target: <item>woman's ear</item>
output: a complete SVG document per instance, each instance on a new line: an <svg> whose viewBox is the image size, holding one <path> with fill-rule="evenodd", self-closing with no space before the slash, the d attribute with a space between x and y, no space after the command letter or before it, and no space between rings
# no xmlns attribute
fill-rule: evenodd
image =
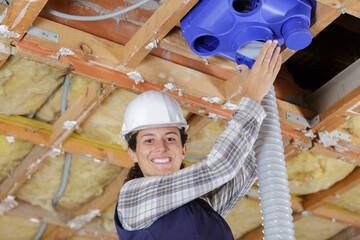
<svg viewBox="0 0 360 240"><path fill-rule="evenodd" d="M184 146L182 149L182 160L184 160L186 156L187 149L187 145L185 143Z"/></svg>
<svg viewBox="0 0 360 240"><path fill-rule="evenodd" d="M131 159L134 163L138 162L137 158L135 153L132 149L128 148L128 154Z"/></svg>

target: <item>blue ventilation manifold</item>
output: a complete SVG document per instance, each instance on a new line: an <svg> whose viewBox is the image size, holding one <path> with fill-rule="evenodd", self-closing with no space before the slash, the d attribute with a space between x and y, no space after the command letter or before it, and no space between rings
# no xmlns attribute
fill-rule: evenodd
<svg viewBox="0 0 360 240"><path fill-rule="evenodd" d="M315 0L200 0L188 13L181 21L182 35L186 40L193 52L201 56L210 56L216 54L241 64L245 64L251 67L262 45L260 44L269 39L277 39L280 46L284 43L289 49L298 50L305 48L311 43L312 35L309 29L316 3Z"/></svg>

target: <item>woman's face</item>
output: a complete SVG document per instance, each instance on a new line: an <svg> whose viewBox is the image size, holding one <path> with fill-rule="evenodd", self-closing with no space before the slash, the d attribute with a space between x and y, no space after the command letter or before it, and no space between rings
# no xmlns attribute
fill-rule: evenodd
<svg viewBox="0 0 360 240"><path fill-rule="evenodd" d="M186 151L186 145L182 147L180 134L178 127L162 127L160 128L156 128L140 130L137 136L136 142L137 140L136 153L129 148L128 153L133 162L137 162L145 177L146 176L158 176L172 173L180 169L182 161L185 157Z"/></svg>

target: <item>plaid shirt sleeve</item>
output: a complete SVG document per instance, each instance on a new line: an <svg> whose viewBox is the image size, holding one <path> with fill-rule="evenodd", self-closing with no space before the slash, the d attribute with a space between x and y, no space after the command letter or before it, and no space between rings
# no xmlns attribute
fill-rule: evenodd
<svg viewBox="0 0 360 240"><path fill-rule="evenodd" d="M119 195L117 212L123 228L127 230L134 230L148 227L159 218L179 207L231 181L236 177L237 191L248 188L252 184L254 176L254 163L252 147L257 137L261 123L265 116L263 108L256 102L249 98L242 98L242 99L237 109L228 123L224 131L219 137L205 160L186 168L164 176L156 176L140 178L129 181L122 188ZM223 192L211 202L212 206L222 214L227 214L231 209L233 204L231 199L226 199L226 204L218 204L223 200L219 199L226 193ZM249 178L252 182L246 182Z"/></svg>

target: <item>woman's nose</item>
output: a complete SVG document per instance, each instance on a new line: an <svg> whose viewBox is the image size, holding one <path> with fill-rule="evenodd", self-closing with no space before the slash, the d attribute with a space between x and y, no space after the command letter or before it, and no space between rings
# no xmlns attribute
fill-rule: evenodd
<svg viewBox="0 0 360 240"><path fill-rule="evenodd" d="M166 141L158 141L157 146L156 145L157 150L162 151L166 151L168 148Z"/></svg>

